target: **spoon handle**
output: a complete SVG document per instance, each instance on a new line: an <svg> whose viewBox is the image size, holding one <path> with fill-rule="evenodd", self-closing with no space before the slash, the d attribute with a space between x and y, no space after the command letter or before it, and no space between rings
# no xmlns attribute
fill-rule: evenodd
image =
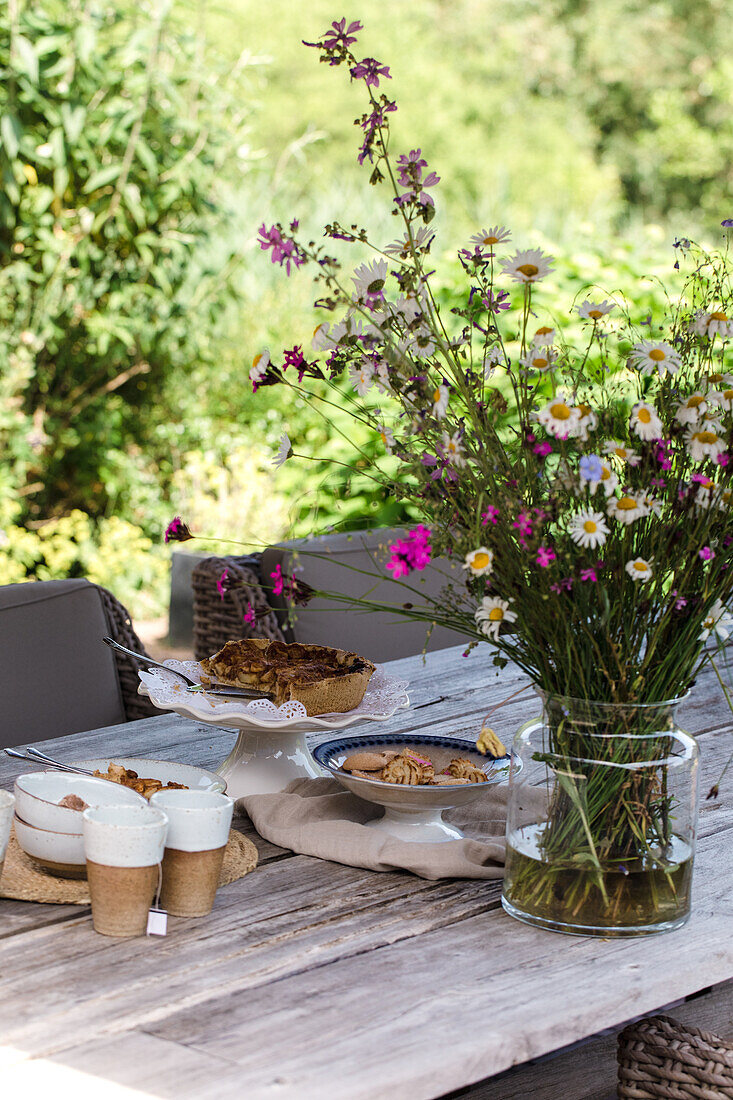
<svg viewBox="0 0 733 1100"><path fill-rule="evenodd" d="M160 668L179 676L190 686L196 686L196 681L177 669L173 669L168 666L149 657L138 653L122 645L114 639L108 636L103 636L103 641L111 648L133 658L138 662L148 668Z"/></svg>
<svg viewBox="0 0 733 1100"><path fill-rule="evenodd" d="M38 763L43 763L59 770L89 776L93 775L90 771L78 768L55 760L47 756L38 750L34 750L30 746L24 754L10 748L5 748L4 751L8 756L29 762Z"/></svg>

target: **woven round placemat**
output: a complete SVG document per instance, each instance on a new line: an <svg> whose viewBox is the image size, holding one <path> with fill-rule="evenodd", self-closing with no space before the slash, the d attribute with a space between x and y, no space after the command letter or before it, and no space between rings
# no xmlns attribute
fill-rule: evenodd
<svg viewBox="0 0 733 1100"><path fill-rule="evenodd" d="M10 838L0 883L0 897L18 900L60 904L90 905L90 898L86 880L63 879L40 871L20 848L13 829ZM236 881L255 869L258 859L257 849L253 843L237 831L231 829L225 852L219 883L220 887Z"/></svg>

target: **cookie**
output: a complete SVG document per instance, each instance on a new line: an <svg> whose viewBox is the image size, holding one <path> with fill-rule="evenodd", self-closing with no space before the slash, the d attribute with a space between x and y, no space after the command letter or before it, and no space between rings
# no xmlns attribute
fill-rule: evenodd
<svg viewBox="0 0 733 1100"><path fill-rule="evenodd" d="M489 755L495 758L500 758L507 755L507 750L493 729L487 726L483 726L476 743L476 747L479 752L485 755Z"/></svg>
<svg viewBox="0 0 733 1100"><path fill-rule="evenodd" d="M467 779L472 782L488 782L488 777L480 768L476 767L470 759L464 758L456 758L451 761L446 770L453 777L459 779Z"/></svg>
<svg viewBox="0 0 733 1100"><path fill-rule="evenodd" d="M423 779L424 766L401 754L387 764L378 776L382 781L402 785L420 785L427 781Z"/></svg>
<svg viewBox="0 0 733 1100"><path fill-rule="evenodd" d="M375 752L365 751L352 754L345 759L341 766L343 770L350 772L358 771L365 772L379 772L398 754L393 750L386 750L382 752Z"/></svg>
<svg viewBox="0 0 733 1100"><path fill-rule="evenodd" d="M473 781L467 778L457 778L451 775L440 774L434 776L430 781L430 785L442 786L471 785Z"/></svg>

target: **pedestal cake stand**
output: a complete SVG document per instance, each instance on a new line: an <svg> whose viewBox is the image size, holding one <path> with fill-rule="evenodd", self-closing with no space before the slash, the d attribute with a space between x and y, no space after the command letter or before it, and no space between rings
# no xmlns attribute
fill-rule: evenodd
<svg viewBox="0 0 733 1100"><path fill-rule="evenodd" d="M345 713L308 717L302 703L291 702L277 708L268 700L246 700L208 694L204 691L191 691L174 672L178 669L199 682L203 671L197 662L169 660L164 662L171 672L160 669L140 672L139 694L148 696L156 707L215 726L239 730L239 736L231 753L216 770L227 781L227 793L235 799L250 794L277 792L297 778L320 778L326 773L314 763L306 744L307 734L340 730L359 722L382 722L393 716L398 709L408 707L407 681L391 678L378 665L359 707Z"/></svg>

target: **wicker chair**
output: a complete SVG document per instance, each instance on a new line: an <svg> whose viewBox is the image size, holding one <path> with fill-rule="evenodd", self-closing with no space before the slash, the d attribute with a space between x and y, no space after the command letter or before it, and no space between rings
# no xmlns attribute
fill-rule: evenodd
<svg viewBox="0 0 733 1100"><path fill-rule="evenodd" d="M147 697L138 695L137 690L140 682L138 674L140 667L133 659L115 651L114 655L124 707L126 720L130 721L160 714ZM128 648L145 656L149 656L134 629L129 613L113 594L100 586L96 586L99 591L108 625L110 636Z"/></svg>
<svg viewBox="0 0 733 1100"><path fill-rule="evenodd" d="M733 1100L733 1045L714 1035L683 1024L667 1016L659 1015L641 1020L625 1028L618 1037L618 1098L624 1100Z"/></svg>
<svg viewBox="0 0 733 1100"><path fill-rule="evenodd" d="M200 660L213 654L229 640L247 637L261 637L285 641L274 611L268 602L261 586L259 569L260 555L239 557L211 557L203 560L193 569L192 582L194 602L194 646L196 659ZM217 582L226 568L228 575L228 587L223 598L217 589ZM248 627L243 621L249 605L253 608L257 617L254 627Z"/></svg>

